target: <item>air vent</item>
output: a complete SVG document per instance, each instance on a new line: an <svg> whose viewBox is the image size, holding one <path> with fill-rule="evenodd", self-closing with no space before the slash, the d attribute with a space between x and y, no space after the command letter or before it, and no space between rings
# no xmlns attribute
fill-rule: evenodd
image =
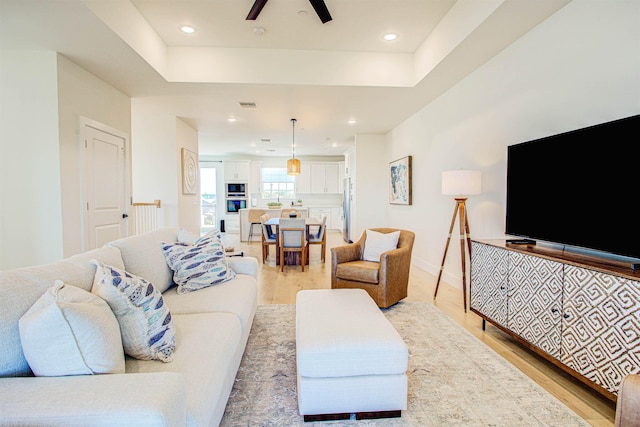
<svg viewBox="0 0 640 427"><path fill-rule="evenodd" d="M243 108L255 108L257 107L255 102L239 102L240 106Z"/></svg>
<svg viewBox="0 0 640 427"><path fill-rule="evenodd" d="M268 149L265 151L270 152L276 152L276 150L274 149Z"/></svg>
<svg viewBox="0 0 640 427"><path fill-rule="evenodd" d="M270 143L271 141L271 139L265 138L261 139L261 142L264 143Z"/></svg>

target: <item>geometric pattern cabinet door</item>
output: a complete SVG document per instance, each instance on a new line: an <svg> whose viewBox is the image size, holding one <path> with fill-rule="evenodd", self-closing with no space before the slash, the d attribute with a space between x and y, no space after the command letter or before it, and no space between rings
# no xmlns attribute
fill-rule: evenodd
<svg viewBox="0 0 640 427"><path fill-rule="evenodd" d="M507 290L508 251L493 246L480 243L472 242L471 261L470 307L500 325L507 327Z"/></svg>
<svg viewBox="0 0 640 427"><path fill-rule="evenodd" d="M611 392L617 394L621 380L629 373L640 373L640 282L575 266L565 265L562 347L561 361L579 373Z"/></svg>
<svg viewBox="0 0 640 427"><path fill-rule="evenodd" d="M509 251L509 263L508 322L508 328L530 343L536 346L555 358L560 360L562 306L562 286L563 264L558 262L535 256L528 255L513 251Z"/></svg>

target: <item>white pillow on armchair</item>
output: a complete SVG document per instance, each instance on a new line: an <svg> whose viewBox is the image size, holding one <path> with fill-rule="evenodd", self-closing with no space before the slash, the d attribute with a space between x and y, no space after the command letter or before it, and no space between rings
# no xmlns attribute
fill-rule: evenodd
<svg viewBox="0 0 640 427"><path fill-rule="evenodd" d="M381 254L390 250L396 249L400 234L400 231L397 231L389 233L381 233L367 229L363 255L363 260L370 261L379 262Z"/></svg>

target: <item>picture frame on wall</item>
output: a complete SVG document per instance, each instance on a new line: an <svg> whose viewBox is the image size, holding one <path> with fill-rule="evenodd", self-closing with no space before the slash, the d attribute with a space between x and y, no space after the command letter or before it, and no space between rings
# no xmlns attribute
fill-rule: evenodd
<svg viewBox="0 0 640 427"><path fill-rule="evenodd" d="M389 204L408 205L412 205L412 156L407 156L389 163Z"/></svg>
<svg viewBox="0 0 640 427"><path fill-rule="evenodd" d="M185 148L182 148L182 170L183 194L188 195L193 195L198 194L198 172L199 168L197 154Z"/></svg>

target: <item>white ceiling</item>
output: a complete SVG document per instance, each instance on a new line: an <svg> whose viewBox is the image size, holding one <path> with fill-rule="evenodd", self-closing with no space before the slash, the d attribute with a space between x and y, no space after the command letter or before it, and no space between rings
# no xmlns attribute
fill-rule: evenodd
<svg viewBox="0 0 640 427"><path fill-rule="evenodd" d="M55 50L131 97L152 98L156 107L182 119L198 130L201 155L290 155L292 139L291 118L296 118L296 155L341 155L358 134L385 134L571 0L325 0L333 20L323 25L307 0L269 0L256 21L245 20L254 0L0 0L0 49ZM187 36L178 29L183 23L196 27L196 33ZM385 42L381 37L389 31L399 35L394 42ZM257 108L242 108L239 102L255 102ZM264 29L264 35L255 35L256 26Z"/></svg>

